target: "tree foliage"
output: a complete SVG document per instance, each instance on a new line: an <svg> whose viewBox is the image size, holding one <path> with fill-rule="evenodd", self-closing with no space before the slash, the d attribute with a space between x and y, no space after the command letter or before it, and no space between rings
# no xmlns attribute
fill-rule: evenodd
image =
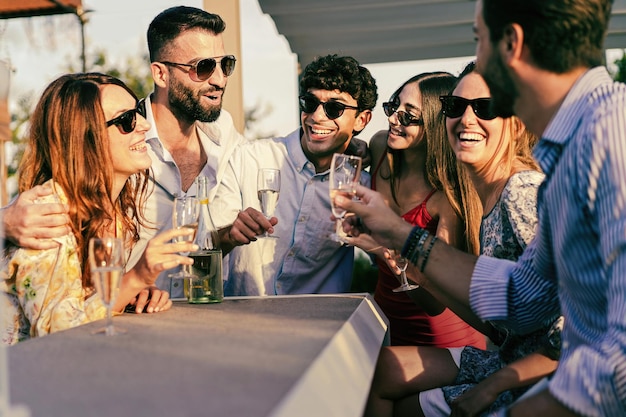
<svg viewBox="0 0 626 417"><path fill-rule="evenodd" d="M8 165L8 176L11 177L16 174L19 162L24 150L24 137L26 133L28 125L27 123L30 117L32 105L33 105L34 101L33 93L32 92L22 96L18 99L16 109L11 115L11 141L13 153L13 156Z"/></svg>
<svg viewBox="0 0 626 417"><path fill-rule="evenodd" d="M125 82L140 98L145 97L153 91L153 82L150 70L149 62L149 58L147 53L138 58L134 56L127 57L125 61L120 65L110 62L105 50L97 50L92 56L91 61L86 63L87 72L99 72L108 74L118 78ZM70 63L67 68L67 72L77 72L81 70Z"/></svg>
<svg viewBox="0 0 626 417"><path fill-rule="evenodd" d="M614 63L617 67L617 71L614 75L614 80L622 82L626 82L626 49L623 53L621 58L614 61Z"/></svg>
<svg viewBox="0 0 626 417"><path fill-rule="evenodd" d="M274 131L262 131L257 127L260 121L272 113L273 109L272 105L268 103L263 104L259 102L256 106L246 109L244 117L245 129L244 135L250 139L257 139L275 137L277 133Z"/></svg>

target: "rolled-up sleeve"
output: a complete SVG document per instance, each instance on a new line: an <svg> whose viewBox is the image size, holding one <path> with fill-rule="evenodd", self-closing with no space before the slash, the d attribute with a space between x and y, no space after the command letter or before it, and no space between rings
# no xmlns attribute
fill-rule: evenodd
<svg viewBox="0 0 626 417"><path fill-rule="evenodd" d="M552 279L545 279L534 269L533 260L536 250L535 240L526 249L517 262L492 258L485 256L480 256L474 270L470 286L470 304L473 310L484 320L495 321L520 334L525 334L549 325L560 315L560 308L558 300L558 287L556 281Z"/></svg>
<svg viewBox="0 0 626 417"><path fill-rule="evenodd" d="M508 313L507 292L510 274L515 265L515 262L484 256L480 256L477 261L472 277L470 289L470 301L472 309L484 320L496 320L505 319Z"/></svg>

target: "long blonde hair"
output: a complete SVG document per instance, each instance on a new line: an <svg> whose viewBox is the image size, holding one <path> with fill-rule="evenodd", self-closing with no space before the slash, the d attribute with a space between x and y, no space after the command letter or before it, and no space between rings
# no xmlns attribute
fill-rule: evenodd
<svg viewBox="0 0 626 417"><path fill-rule="evenodd" d="M522 169L541 171L532 154L532 149L538 141L538 137L527 130L521 120L515 116L503 118L503 126L502 135L507 135L515 140L509 140L498 164L503 169L511 175L517 170ZM469 175L467 168L461 163L457 161L457 169L461 190L460 200L461 204L461 209L466 215L468 219L466 226L471 224L472 230L467 232L476 239L477 250L480 251L480 225L482 220L483 208L479 197ZM470 73L475 73L475 62L471 61L462 71L453 86L447 94L451 94L462 79ZM497 149L492 158L496 158L499 153ZM448 140L445 145L452 150Z"/></svg>

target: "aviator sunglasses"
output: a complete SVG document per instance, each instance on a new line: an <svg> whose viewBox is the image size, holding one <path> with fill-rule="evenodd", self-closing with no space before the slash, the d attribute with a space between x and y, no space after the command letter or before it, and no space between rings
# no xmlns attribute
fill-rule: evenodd
<svg viewBox="0 0 626 417"><path fill-rule="evenodd" d="M450 95L448 96L440 96L440 100L442 104L442 111L445 116L451 118L456 118L461 116L465 111L468 105L471 105L473 111L478 118L485 120L491 120L496 118L497 114L491 108L491 98L479 98L470 100L456 96Z"/></svg>
<svg viewBox="0 0 626 417"><path fill-rule="evenodd" d="M162 64L170 66L177 66L188 67L189 71L188 73L192 81L199 82L207 80L213 73L219 61L223 74L226 76L230 76L235 69L236 59L233 55L226 55L221 57L214 57L201 59L193 64L187 64L168 61L160 61Z"/></svg>
<svg viewBox="0 0 626 417"><path fill-rule="evenodd" d="M398 104L394 102L383 102L382 105L384 112L387 117L391 117L396 112L398 120L402 126L407 127L411 125L418 125L422 126L424 123L423 119L415 117L404 111L397 111Z"/></svg>
<svg viewBox="0 0 626 417"><path fill-rule="evenodd" d="M310 95L304 95L299 97L299 104L302 112L310 114L315 112L320 105L321 105L327 117L331 120L338 118L343 114L345 109L352 109L359 110L359 107L344 104L336 101L321 102L317 97Z"/></svg>
<svg viewBox="0 0 626 417"><path fill-rule="evenodd" d="M121 133L128 134L134 131L136 126L136 114L138 113L145 118L146 116L145 100L141 99L137 104L136 108L127 111L123 113L119 116L106 122L107 128L113 125L117 126Z"/></svg>

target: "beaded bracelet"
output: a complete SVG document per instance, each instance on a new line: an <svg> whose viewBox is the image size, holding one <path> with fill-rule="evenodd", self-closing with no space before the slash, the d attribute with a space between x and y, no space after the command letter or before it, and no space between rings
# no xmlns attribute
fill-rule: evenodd
<svg viewBox="0 0 626 417"><path fill-rule="evenodd" d="M423 256L424 242L425 244L426 240L430 234L427 230L419 239L419 240L415 248L414 253L411 254L411 260L414 265L417 266L419 258Z"/></svg>
<svg viewBox="0 0 626 417"><path fill-rule="evenodd" d="M422 262L420 266L420 272L422 272L423 273L431 251L437 239L437 236L433 236L429 243L429 245L425 252L423 254L423 258Z"/></svg>
<svg viewBox="0 0 626 417"><path fill-rule="evenodd" d="M410 253L414 251L417 244L419 240L427 231L419 226L414 226L404 244L401 252L401 256L408 259Z"/></svg>
<svg viewBox="0 0 626 417"><path fill-rule="evenodd" d="M425 230L420 234L414 236L412 244L411 243L410 249L407 253L405 257L407 259L417 266L417 263L423 249L423 245L427 238L431 234Z"/></svg>

